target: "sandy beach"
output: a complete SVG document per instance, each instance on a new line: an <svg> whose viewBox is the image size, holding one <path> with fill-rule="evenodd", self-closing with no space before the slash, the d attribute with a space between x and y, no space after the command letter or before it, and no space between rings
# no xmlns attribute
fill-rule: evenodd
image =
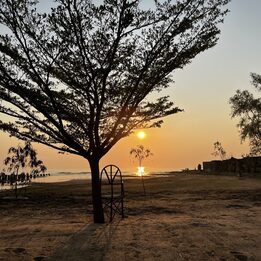
<svg viewBox="0 0 261 261"><path fill-rule="evenodd" d="M92 215L91 198L89 181L82 180L49 184L33 184L19 200L10 199L7 191L2 191L0 195L0 260L6 261L25 260L189 260L261 260L261 179L220 176L212 176L179 174L172 177L145 178L147 196L143 196L140 178L125 180L126 199L125 204L125 212L128 217L123 219L117 216L111 224L92 224Z"/></svg>

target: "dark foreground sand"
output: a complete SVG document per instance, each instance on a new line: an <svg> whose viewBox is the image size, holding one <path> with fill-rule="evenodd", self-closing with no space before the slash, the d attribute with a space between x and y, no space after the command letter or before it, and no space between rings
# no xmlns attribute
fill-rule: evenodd
<svg viewBox="0 0 261 261"><path fill-rule="evenodd" d="M142 186L139 179L125 180L126 198L126 213L129 217L122 220L119 216L110 224L92 224L90 193L90 187L87 181L79 181L55 184L35 184L26 191L27 199L16 200L3 198L9 195L0 194L0 260L64 260L167 260L261 260L261 179L246 178L191 175L180 174L169 178L151 178L145 180L148 194L145 198L142 194Z"/></svg>

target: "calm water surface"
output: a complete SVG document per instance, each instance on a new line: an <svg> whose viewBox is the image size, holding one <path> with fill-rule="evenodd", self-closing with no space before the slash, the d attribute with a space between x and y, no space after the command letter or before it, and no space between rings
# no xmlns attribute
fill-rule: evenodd
<svg viewBox="0 0 261 261"><path fill-rule="evenodd" d="M91 173L89 172L56 172L54 173L50 173L50 176L40 177L31 180L32 183L47 183L64 182L74 180L90 180L91 178ZM151 172L144 174L144 177L153 177L162 176L160 177L166 176L173 175L173 173L167 172ZM139 177L136 173L126 172L122 172L123 178L134 178ZM10 185L5 184L4 186L0 185L0 190L10 189Z"/></svg>

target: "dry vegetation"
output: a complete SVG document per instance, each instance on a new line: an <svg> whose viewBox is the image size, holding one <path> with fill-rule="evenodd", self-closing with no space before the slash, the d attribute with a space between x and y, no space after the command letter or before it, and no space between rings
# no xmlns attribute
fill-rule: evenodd
<svg viewBox="0 0 261 261"><path fill-rule="evenodd" d="M261 179L247 178L190 175L180 174L169 178L150 178L145 180L148 194L145 198L142 193L142 185L140 179L129 179L125 181L126 197L126 213L129 217L124 219L116 218L113 223L100 225L92 224L91 217L90 186L85 181L78 181L56 184L35 184L27 190L26 195L29 199L6 199L6 192L0 194L0 260L90 260L257 260L261 260Z"/></svg>

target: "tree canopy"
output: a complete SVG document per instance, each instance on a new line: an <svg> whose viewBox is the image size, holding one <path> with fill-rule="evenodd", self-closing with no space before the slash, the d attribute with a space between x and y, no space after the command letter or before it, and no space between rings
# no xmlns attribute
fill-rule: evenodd
<svg viewBox="0 0 261 261"><path fill-rule="evenodd" d="M8 0L0 2L0 23L9 28L10 33L0 36L0 51L1 55L0 70L0 93L2 102L0 111L16 120L9 122L1 122L0 128L19 138L32 140L64 151L89 157L99 148L100 153L104 154L120 139L128 135L135 128L160 126L162 117L179 111L167 97L162 97L153 102L145 100L146 96L153 91L158 91L168 86L171 81L170 73L175 69L182 68L199 53L215 45L218 38L219 30L216 26L226 11L220 10L227 0L206 1L180 1L175 4L156 2L156 10L140 10L138 1L104 1L104 5L96 6L90 1L59 0L57 5L50 14L40 14L35 7L37 1L33 0L20 1Z"/></svg>
<svg viewBox="0 0 261 261"><path fill-rule="evenodd" d="M93 4L91 0L57 0L55 5L48 14L38 12L36 0L0 0L0 23L7 30L7 34L0 36L0 113L9 116L0 120L0 129L18 138L41 143L64 152L80 155L87 159L91 165L93 190L97 191L96 199L100 197L98 181L99 161L119 140L127 136L136 128L160 127L162 123L162 118L180 111L168 97L164 96L154 100L148 99L148 95L166 88L172 80L171 74L174 70L183 68L198 54L214 46L217 42L220 31L218 27L227 11L224 7L230 0L201 0L155 1L152 9L141 9L140 0L104 0L102 5Z"/></svg>
<svg viewBox="0 0 261 261"><path fill-rule="evenodd" d="M139 145L135 148L132 148L130 151L130 155L137 159L138 162L140 167L141 167L142 161L149 157L150 156L154 155L153 154L149 149L146 149L143 145Z"/></svg>
<svg viewBox="0 0 261 261"><path fill-rule="evenodd" d="M232 110L232 117L240 117L240 122L239 120L238 126L242 140L249 138L250 146L250 155L261 155L261 97L259 96L257 97L247 90L242 90L244 91L237 90L235 95L230 98L230 102ZM256 89L258 94L261 92L261 75L253 73L251 73L252 84Z"/></svg>
<svg viewBox="0 0 261 261"><path fill-rule="evenodd" d="M9 167L7 169L8 171L17 175L19 174L19 169L30 168L32 171L32 173L36 172L36 173L40 172L44 173L47 169L41 160L38 159L36 150L33 148L30 142L26 142L24 146L23 147L19 145L16 147L10 147L8 151L8 156L4 159L4 164Z"/></svg>

